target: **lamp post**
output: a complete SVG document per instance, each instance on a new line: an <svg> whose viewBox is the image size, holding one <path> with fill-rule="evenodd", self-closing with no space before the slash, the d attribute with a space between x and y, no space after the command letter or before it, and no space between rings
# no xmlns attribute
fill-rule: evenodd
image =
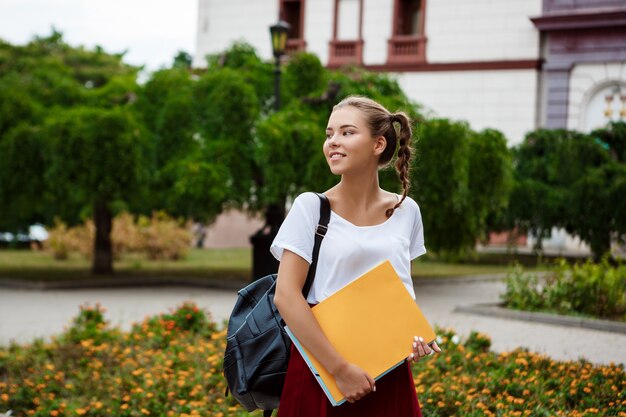
<svg viewBox="0 0 626 417"><path fill-rule="evenodd" d="M281 76L280 63L280 59L285 53L287 41L288 33L291 27L288 23L280 20L278 22L270 27L270 30L273 54L275 58L275 68L274 72L275 76L275 109L277 112L280 108L280 80Z"/></svg>
<svg viewBox="0 0 626 417"><path fill-rule="evenodd" d="M272 203L266 208L265 219L265 225L249 238L253 248L253 264L252 279L254 280L273 273L277 273L279 262L270 255L269 248L284 218L284 204ZM280 59L285 53L287 41L287 35L290 29L290 25L282 20L270 27L273 54L275 58L275 100L274 107L276 111L280 110L280 80L281 76L280 63Z"/></svg>

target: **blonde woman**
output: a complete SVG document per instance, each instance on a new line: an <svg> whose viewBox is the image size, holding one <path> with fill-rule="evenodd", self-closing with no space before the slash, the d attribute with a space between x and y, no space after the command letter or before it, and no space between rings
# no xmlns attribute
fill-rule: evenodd
<svg viewBox="0 0 626 417"><path fill-rule="evenodd" d="M411 275L411 260L426 253L420 209L417 204L408 194L411 151L410 140L412 135L409 118L402 112L392 113L378 103L365 97L351 96L335 105L328 121L323 151L332 173L341 177L339 183L324 193L330 202L331 216L319 254L316 275L307 299L301 294L312 257L315 228L318 222L320 202L315 193L303 193L296 198L270 249L273 255L280 261L274 302L287 325L300 341L334 377L347 402L337 407L332 406L297 350L293 346L278 413L278 417L349 416L403 417L422 416L409 363L435 352L442 352L435 342L430 348L418 334L414 340L407 340L407 352L412 351L407 361L376 381L361 368L342 357L325 337L310 308L383 260L389 259L411 295L415 298ZM396 154L395 167L403 187L402 195L380 189L378 171L389 163Z"/></svg>

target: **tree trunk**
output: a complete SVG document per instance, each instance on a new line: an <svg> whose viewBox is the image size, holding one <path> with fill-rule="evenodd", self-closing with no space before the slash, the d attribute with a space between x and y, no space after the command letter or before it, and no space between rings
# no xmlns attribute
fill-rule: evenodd
<svg viewBox="0 0 626 417"><path fill-rule="evenodd" d="M590 245L593 257L593 261L597 263L601 261L602 256L611 251L611 235L609 231L605 233L597 233L603 235L593 238Z"/></svg>
<svg viewBox="0 0 626 417"><path fill-rule="evenodd" d="M280 203L270 204L267 208L265 214L265 225L249 238L253 246L253 257L252 280L260 278L269 274L276 273L278 269L279 262L273 257L269 251L270 246L280 227L285 217L285 199L281 199Z"/></svg>
<svg viewBox="0 0 626 417"><path fill-rule="evenodd" d="M112 219L112 214L105 201L97 200L94 205L95 241L94 254L92 268L92 274L96 275L101 274L113 274L112 261L112 246L111 241Z"/></svg>

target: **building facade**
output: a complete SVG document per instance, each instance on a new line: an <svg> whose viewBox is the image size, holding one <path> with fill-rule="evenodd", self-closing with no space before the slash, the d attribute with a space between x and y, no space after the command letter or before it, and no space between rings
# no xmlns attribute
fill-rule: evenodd
<svg viewBox="0 0 626 417"><path fill-rule="evenodd" d="M304 50L315 53L328 68L353 63L377 71L395 73L402 87L413 100L424 105L430 115L468 121L475 130L489 127L501 130L512 145L519 143L527 132L538 127L561 127L586 131L603 125L606 121L626 118L626 0L477 0L470 2L450 0L199 0L197 48L193 65L203 67L205 55L227 49L234 41L243 40L254 46L262 57L271 58L268 27L281 17L292 25L288 47L289 51Z"/></svg>
<svg viewBox="0 0 626 417"><path fill-rule="evenodd" d="M238 40L252 44L263 58L272 58L269 27L280 18L291 24L288 51L306 50L315 54L330 68L355 63L371 70L393 73L410 98L424 106L426 115L467 121L473 129L496 128L504 133L510 146L522 141L526 133L539 127L574 129L584 131L603 126L609 120L626 120L626 0L383 0L199 0L197 43L194 66L203 67L206 54L222 51Z"/></svg>

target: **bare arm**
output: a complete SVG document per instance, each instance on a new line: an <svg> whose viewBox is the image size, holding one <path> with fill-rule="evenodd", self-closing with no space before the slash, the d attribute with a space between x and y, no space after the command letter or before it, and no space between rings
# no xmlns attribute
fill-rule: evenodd
<svg viewBox="0 0 626 417"><path fill-rule="evenodd" d="M339 388L346 397L349 402L354 402L375 389L375 381L359 367L346 361L335 349L325 336L302 293L302 289L305 283L309 265L304 259L292 252L285 249L280 262L274 302L286 324L298 339L320 362L335 378Z"/></svg>

